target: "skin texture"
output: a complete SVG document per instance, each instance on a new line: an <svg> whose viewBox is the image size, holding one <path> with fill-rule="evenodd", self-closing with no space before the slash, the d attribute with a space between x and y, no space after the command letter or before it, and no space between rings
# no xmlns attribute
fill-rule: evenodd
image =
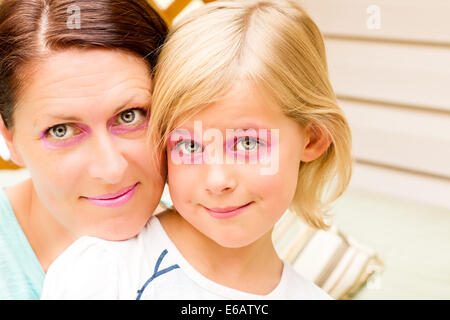
<svg viewBox="0 0 450 320"><path fill-rule="evenodd" d="M139 232L158 205L164 183L161 173L165 170L160 164L151 163L152 146L148 146L146 138L146 110L151 104L151 91L152 83L147 66L143 60L131 54L110 50L86 50L85 51L69 50L52 53L49 57L35 65L35 71L22 91L14 115L14 128L8 131L1 122L0 128L10 150L12 159L29 170L32 179L7 190L7 194L11 201L17 217L37 256L45 270L49 264L67 245L80 236L89 235L111 240L121 240L131 238ZM118 206L106 207L93 204L86 198L97 198L123 190L136 184L135 194L126 202ZM63 138L56 136L58 129Z"/></svg>
<svg viewBox="0 0 450 320"><path fill-rule="evenodd" d="M226 129L242 129L255 128L256 123L260 128L279 129L278 153L279 159L279 168L273 175L262 175L260 170L263 164L223 164L218 163L180 164L172 160L174 145L168 150L168 180L171 197L175 207L180 214L169 213L162 216L161 220L166 230L185 257L204 275L219 283L248 292L266 294L275 288L281 278L282 264L275 251L271 239L271 233L274 225L287 209L294 196L301 161L311 161L319 157L329 146L329 142L325 136L311 129L309 125L303 128L292 119L285 116L277 106L265 95L249 82L237 83L223 99L207 107L178 127L194 132L194 120L201 120L203 132L210 128L219 129L225 138ZM222 208L245 205L250 204L239 214L226 219L219 219L211 215L206 208ZM203 142L204 150L208 150L212 142ZM242 144L235 148L242 149Z"/></svg>

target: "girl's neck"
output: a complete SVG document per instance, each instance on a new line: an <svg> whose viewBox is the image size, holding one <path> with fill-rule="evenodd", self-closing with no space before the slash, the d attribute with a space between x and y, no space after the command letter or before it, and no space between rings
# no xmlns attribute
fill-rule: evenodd
<svg viewBox="0 0 450 320"><path fill-rule="evenodd" d="M51 263L55 260L57 256L75 240L70 234L50 213L43 204L37 195L31 180L28 180L7 189L6 192L10 201L17 219L20 225L45 273Z"/></svg>
<svg viewBox="0 0 450 320"><path fill-rule="evenodd" d="M249 245L238 248L231 248L223 247L201 233L175 212L166 212L158 216L158 217L167 234L186 260L200 273L211 280L219 284L242 291L250 293L264 295L269 293L277 286L280 281L283 268L283 263L279 258L273 246L270 232Z"/></svg>

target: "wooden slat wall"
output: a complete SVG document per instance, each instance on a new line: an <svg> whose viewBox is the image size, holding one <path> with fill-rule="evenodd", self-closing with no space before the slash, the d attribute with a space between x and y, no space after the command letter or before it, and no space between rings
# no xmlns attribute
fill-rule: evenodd
<svg viewBox="0 0 450 320"><path fill-rule="evenodd" d="M300 0L325 34L346 37L377 39L384 41L435 43L439 45L450 45L449 23L448 17L450 10L450 0L432 0L428 1L418 0L306 0ZM374 30L367 28L368 8L374 5L379 6L381 17L381 28Z"/></svg>
<svg viewBox="0 0 450 320"><path fill-rule="evenodd" d="M352 127L353 134L354 152L358 159L366 162L377 163L436 176L450 179L450 134L450 116L441 114L411 109L411 110L389 107L381 107L376 104L341 100L341 105Z"/></svg>
<svg viewBox="0 0 450 320"><path fill-rule="evenodd" d="M450 0L423 0L299 0L321 29L326 43L330 77L341 105L348 118L352 128L354 143L354 155L356 163L352 185L450 208L450 18ZM371 29L366 25L371 13L366 10L375 4L380 12L380 29Z"/></svg>
<svg viewBox="0 0 450 320"><path fill-rule="evenodd" d="M354 40L327 39L326 43L330 70L330 77L336 91L341 96L367 99L384 104L399 104L414 107L437 109L450 112L449 90L450 78L450 48L443 47L412 45Z"/></svg>

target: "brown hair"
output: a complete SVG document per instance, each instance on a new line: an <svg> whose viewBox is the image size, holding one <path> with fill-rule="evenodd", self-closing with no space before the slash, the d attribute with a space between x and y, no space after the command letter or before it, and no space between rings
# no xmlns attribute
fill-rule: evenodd
<svg viewBox="0 0 450 320"><path fill-rule="evenodd" d="M144 0L4 0L0 3L0 114L5 124L8 129L13 127L13 112L26 76L27 66L54 51L74 48L79 49L101 48L125 51L142 57L147 63L151 71L155 67L159 52L168 32L167 25L154 9ZM69 18L73 15L73 7L80 13L79 25L71 27Z"/></svg>

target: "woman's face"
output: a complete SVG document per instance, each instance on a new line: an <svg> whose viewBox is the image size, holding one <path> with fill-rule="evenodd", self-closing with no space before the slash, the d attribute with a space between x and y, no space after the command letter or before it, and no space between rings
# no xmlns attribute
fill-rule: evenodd
<svg viewBox="0 0 450 320"><path fill-rule="evenodd" d="M130 238L140 231L158 204L164 185L160 164L151 163L153 148L146 143L147 109L151 104L151 77L144 61L131 54L110 50L67 50L51 54L50 58L40 62L21 93L14 115L14 126L11 132L11 154L14 160L28 168L37 194L44 205L56 219L76 236L89 235L114 240Z"/></svg>

